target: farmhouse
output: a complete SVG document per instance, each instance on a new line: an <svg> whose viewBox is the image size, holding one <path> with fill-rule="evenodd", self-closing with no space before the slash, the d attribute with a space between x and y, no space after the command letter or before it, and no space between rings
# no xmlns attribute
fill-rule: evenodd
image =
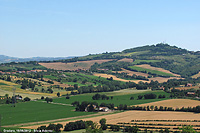
<svg viewBox="0 0 200 133"><path fill-rule="evenodd" d="M187 87L192 87L193 85L194 84L188 83L187 82Z"/></svg>
<svg viewBox="0 0 200 133"><path fill-rule="evenodd" d="M195 92L187 92L187 95L194 96L195 94Z"/></svg>
<svg viewBox="0 0 200 133"><path fill-rule="evenodd" d="M107 107L99 107L99 111L108 112L110 109Z"/></svg>

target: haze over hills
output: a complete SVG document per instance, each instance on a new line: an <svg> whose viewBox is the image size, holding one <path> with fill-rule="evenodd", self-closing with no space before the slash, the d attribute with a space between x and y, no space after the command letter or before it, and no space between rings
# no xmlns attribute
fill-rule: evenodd
<svg viewBox="0 0 200 133"><path fill-rule="evenodd" d="M4 63L15 62L20 62L35 61L51 61L56 60L67 59L74 58L74 56L64 57L38 57L24 58L12 57L4 55L0 55L0 63Z"/></svg>

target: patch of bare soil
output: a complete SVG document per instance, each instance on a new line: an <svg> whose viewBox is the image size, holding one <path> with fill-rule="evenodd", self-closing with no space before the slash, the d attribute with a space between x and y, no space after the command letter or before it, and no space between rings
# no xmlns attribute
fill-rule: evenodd
<svg viewBox="0 0 200 133"><path fill-rule="evenodd" d="M113 80L116 80L126 82L133 82L137 83L141 81L144 82L148 82L150 81L140 80L128 80L119 78L114 75L107 74L97 73L92 74L95 76L105 77L103 78L108 78L113 77Z"/></svg>
<svg viewBox="0 0 200 133"><path fill-rule="evenodd" d="M124 58L120 60L117 61L120 62L131 62L129 63L133 62L133 59L128 58Z"/></svg>
<svg viewBox="0 0 200 133"><path fill-rule="evenodd" d="M150 82L151 80L155 81L158 81L160 83L166 82L170 79L181 79L183 78L175 77L166 78L162 77L156 77L152 78L149 78Z"/></svg>
<svg viewBox="0 0 200 133"><path fill-rule="evenodd" d="M61 70L79 70L77 69L87 70L95 63L101 64L101 63L105 62L112 61L112 59L108 59L106 60L96 60L84 61L80 61L69 63L56 62L52 63L38 63L41 65L45 67L50 69Z"/></svg>

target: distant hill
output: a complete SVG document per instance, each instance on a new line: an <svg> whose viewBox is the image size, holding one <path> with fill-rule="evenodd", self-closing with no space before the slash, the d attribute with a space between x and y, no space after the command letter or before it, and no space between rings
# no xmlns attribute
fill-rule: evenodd
<svg viewBox="0 0 200 133"><path fill-rule="evenodd" d="M0 55L0 63L4 63L15 62L21 62L36 61L52 61L57 60L66 59L75 58L73 57L39 57L25 58L21 58L13 57L2 55Z"/></svg>
<svg viewBox="0 0 200 133"><path fill-rule="evenodd" d="M87 65L87 70L94 72L105 73L109 74L113 72L120 73L123 71L131 71L143 73L142 75L149 75L155 77L155 76L170 77L170 75L156 70L151 70L149 68L153 69L161 68L170 72L176 75L180 75L183 78L187 78L197 74L200 72L200 51L195 52L173 46L166 44L161 43L154 45L148 45L134 48L126 49L120 52L108 52L100 54L90 54L86 56L76 57L60 57L56 58L46 57L21 58L10 57L6 56L0 56L0 62L20 62L37 61L32 64L32 68L36 69L35 64L37 65L37 68L41 68L40 63L45 64L42 69L48 68L50 64L46 64L50 62L53 67L58 68L56 65L60 65L62 64L65 70L71 70L71 69L75 70L83 68ZM15 70L22 70L26 69L27 65L23 66L25 67L20 66L20 63L7 63L9 64L2 65L0 70L4 71ZM150 66L147 68L141 68L141 65L146 66ZM100 63L97 62L102 62L102 60L110 60L106 62ZM68 67L71 63L71 68L69 69ZM15 67L10 67L15 64ZM26 64L31 64L30 62ZM141 78L143 77L138 77Z"/></svg>
<svg viewBox="0 0 200 133"><path fill-rule="evenodd" d="M100 54L90 54L86 56L73 58L70 59L58 60L58 62L62 62L64 63L82 61L92 60L111 59L116 59L112 63L108 62L107 63L103 63L97 67L104 69L112 68L112 66L116 66L114 68L116 69L125 68L125 64L127 64L127 66L134 65L148 64L155 67L163 68L172 72L180 75L183 77L189 77L198 73L199 73L200 69L200 51L195 52L173 46L171 46L168 44L158 43L160 44L152 45L147 45L145 46L128 49L126 49L121 52L108 52ZM116 61L120 60L125 58L128 59L132 59L135 61L132 63L120 63Z"/></svg>

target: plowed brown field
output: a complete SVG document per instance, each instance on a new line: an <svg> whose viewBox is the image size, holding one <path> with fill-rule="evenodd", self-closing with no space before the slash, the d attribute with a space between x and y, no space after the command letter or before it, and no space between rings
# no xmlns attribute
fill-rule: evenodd
<svg viewBox="0 0 200 133"><path fill-rule="evenodd" d="M76 70L81 69L86 70L90 68L95 62L100 64L104 62L112 61L112 59L108 59L106 60L95 60L85 61L81 61L69 63L56 62L54 63L38 63L41 65L45 67L50 69L61 70Z"/></svg>
<svg viewBox="0 0 200 133"><path fill-rule="evenodd" d="M131 62L129 63L133 62L133 59L125 58L122 59L117 61L120 62L120 61L123 62Z"/></svg>
<svg viewBox="0 0 200 133"><path fill-rule="evenodd" d="M137 83L141 81L144 82L148 82L150 81L138 80L129 80L118 78L114 75L107 74L95 73L92 75L96 76L105 77L103 78L108 78L113 77L113 80L116 80L126 82L133 82Z"/></svg>

